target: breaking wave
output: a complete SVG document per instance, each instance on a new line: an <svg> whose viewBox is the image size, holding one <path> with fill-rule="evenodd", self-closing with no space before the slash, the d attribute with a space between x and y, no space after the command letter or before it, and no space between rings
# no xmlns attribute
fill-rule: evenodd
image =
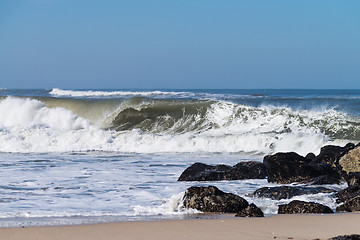
<svg viewBox="0 0 360 240"><path fill-rule="evenodd" d="M360 140L360 118L332 109L295 110L288 107L265 105L256 107L218 100L186 100L152 99L139 97L122 100L101 99L96 100L49 98L31 98L7 97L0 100L0 152L28 152L111 151L131 153L186 152L217 152L265 154L281 151L296 151L302 154L309 152L317 152L321 146L331 143L338 144Z"/></svg>

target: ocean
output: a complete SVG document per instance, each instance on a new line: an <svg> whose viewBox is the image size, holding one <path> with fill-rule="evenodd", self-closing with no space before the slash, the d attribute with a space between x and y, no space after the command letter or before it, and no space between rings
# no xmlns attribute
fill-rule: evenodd
<svg viewBox="0 0 360 240"><path fill-rule="evenodd" d="M322 146L330 144L342 146L349 142L360 143L360 90L284 90L268 89L246 90L68 90L54 88L26 90L10 89L0 89L0 227L81 224L122 221L144 221L158 219L180 219L204 216L194 210L184 209L180 200L188 187L214 185L223 191L237 194L260 207L267 216L276 214L278 205L295 199L313 201L325 204L333 209L337 206L331 193L306 195L284 200L258 199L251 195L256 189L266 186L278 186L263 180L249 180L206 182L178 182L177 178L187 167L196 162L233 165L239 162L252 160L261 161L265 155L291 151L304 155L310 152L318 154ZM335 189L346 188L345 184L326 186Z"/></svg>

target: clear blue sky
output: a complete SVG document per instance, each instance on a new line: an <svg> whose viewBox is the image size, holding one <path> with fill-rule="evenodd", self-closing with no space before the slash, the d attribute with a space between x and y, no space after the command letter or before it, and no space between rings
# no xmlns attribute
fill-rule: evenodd
<svg viewBox="0 0 360 240"><path fill-rule="evenodd" d="M26 0L0 0L0 87L13 88L161 88L360 88L360 1L306 0L301 1L283 0L216 1L210 0Z"/></svg>

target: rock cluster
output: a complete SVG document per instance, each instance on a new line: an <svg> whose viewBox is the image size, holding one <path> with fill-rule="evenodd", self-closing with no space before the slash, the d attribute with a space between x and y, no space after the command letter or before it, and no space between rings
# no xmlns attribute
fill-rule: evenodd
<svg viewBox="0 0 360 240"><path fill-rule="evenodd" d="M360 146L358 146L351 150L340 158L339 161L342 170L348 185L348 188L338 192L336 195L337 199L337 203L342 203L336 209L337 212L351 212L360 211L360 175L359 168L360 150Z"/></svg>
<svg viewBox="0 0 360 240"><path fill-rule="evenodd" d="M346 181L349 187L336 193L337 203L342 204L337 207L336 211L341 212L345 212L360 211L360 143L357 145L350 143L343 147L330 145L322 147L319 156L309 152L305 157L294 152L282 153L278 153L264 157L263 163L254 161L244 162L240 162L234 166L222 165L217 165L213 166L201 163L196 163L186 169L179 178L178 181L211 181L230 180L253 179L262 179L267 178L268 182L283 184L288 184L296 182L319 185L324 184L334 184L342 181ZM237 213L236 216L243 217L263 217L263 212L254 203L249 204L245 199L231 193L225 193L213 186L206 187L192 187L186 190L184 198L184 207L197 209L203 212L212 212ZM256 197L269 198L277 200L284 199L289 199L297 195L323 193L329 193L335 191L323 187L319 187L279 186L280 187L267 187L256 190L252 195ZM306 213L334 213L329 207L313 202L293 201L288 204L280 205L277 213L281 214Z"/></svg>
<svg viewBox="0 0 360 240"><path fill-rule="evenodd" d="M328 165L299 155L299 154L292 152L289 153L278 153L271 155L265 156L263 162L268 170L268 182L272 182L276 183L287 184L295 182L309 182L314 181L316 178L328 176L331 179L338 179L338 173ZM330 182L326 182L326 184L330 184L334 182L332 181Z"/></svg>
<svg viewBox="0 0 360 240"><path fill-rule="evenodd" d="M295 182L300 182L318 184L333 184L338 183L342 180L349 181L349 183L358 184L360 181L360 144L356 145L350 143L343 147L330 145L322 147L320 153L317 157L311 152L304 157L294 152L280 153L264 156L263 163L254 161L244 162L240 162L234 166L222 165L217 165L213 166L201 163L195 163L184 171L180 176L178 181L209 181L230 180L253 179L262 179L267 178L268 182L287 184Z"/></svg>

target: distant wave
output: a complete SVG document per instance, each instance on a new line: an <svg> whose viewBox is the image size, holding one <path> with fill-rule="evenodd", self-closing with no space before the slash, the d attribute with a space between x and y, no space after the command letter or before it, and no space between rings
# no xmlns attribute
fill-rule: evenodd
<svg viewBox="0 0 360 240"><path fill-rule="evenodd" d="M81 90L65 90L54 88L48 93L53 96L74 97L117 97L115 96L128 98L135 97L140 97L163 98L161 99L170 98L180 98L203 99L220 99L224 100L226 99L230 100L241 99L248 99L265 98L269 96L261 94L233 94L215 93L203 92L169 91L113 91L103 91L87 90L89 91Z"/></svg>
<svg viewBox="0 0 360 240"><path fill-rule="evenodd" d="M194 94L190 92L177 92L173 91L169 92L163 91L96 91L92 90L86 91L64 90L56 88L55 88L50 91L50 95L61 96L83 97L94 97L99 96L97 97L106 96L148 96L175 95L175 96L184 95L189 96Z"/></svg>

